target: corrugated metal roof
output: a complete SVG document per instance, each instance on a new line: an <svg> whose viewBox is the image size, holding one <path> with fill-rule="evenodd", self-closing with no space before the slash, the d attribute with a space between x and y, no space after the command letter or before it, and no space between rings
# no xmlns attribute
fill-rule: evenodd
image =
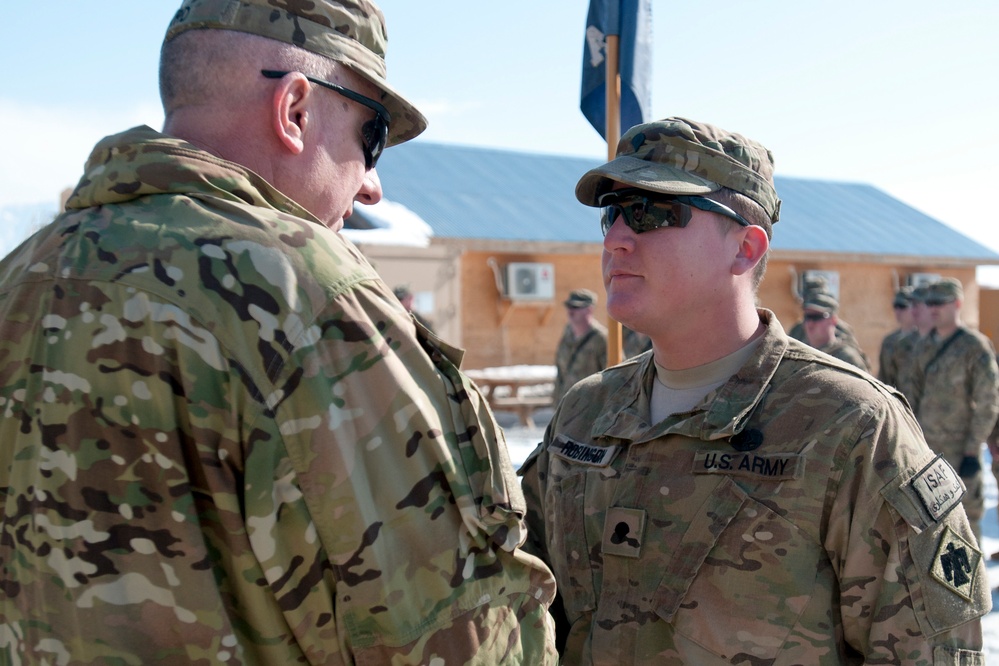
<svg viewBox="0 0 999 666"><path fill-rule="evenodd" d="M603 160L412 141L385 151L377 167L386 199L403 204L429 223L436 237L520 241L601 242L596 211L577 202L573 191L580 176ZM959 259L968 261L999 262L998 254L942 223L869 185L777 176L774 181L783 203L772 246L774 250L827 252Z"/></svg>

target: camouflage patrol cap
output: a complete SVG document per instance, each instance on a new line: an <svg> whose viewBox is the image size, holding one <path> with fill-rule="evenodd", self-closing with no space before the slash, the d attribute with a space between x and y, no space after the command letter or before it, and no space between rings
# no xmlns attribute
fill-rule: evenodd
<svg viewBox="0 0 999 666"><path fill-rule="evenodd" d="M408 285L398 285L393 288L393 295L400 300L407 297L413 295Z"/></svg>
<svg viewBox="0 0 999 666"><path fill-rule="evenodd" d="M929 293L928 285L925 284L921 284L914 287L911 292L910 296L911 302L925 303Z"/></svg>
<svg viewBox="0 0 999 666"><path fill-rule="evenodd" d="M583 308L595 305L597 301L597 296L593 291L586 289L578 289L570 292L569 296L564 303L566 307L574 309Z"/></svg>
<svg viewBox="0 0 999 666"><path fill-rule="evenodd" d="M832 294L825 291L817 290L808 293L805 297L803 303L803 309L829 313L836 313L838 309L838 302Z"/></svg>
<svg viewBox="0 0 999 666"><path fill-rule="evenodd" d="M912 295L914 288L911 286L904 286L899 289L896 292L893 299L893 307L904 308L908 307L913 300Z"/></svg>
<svg viewBox="0 0 999 666"><path fill-rule="evenodd" d="M427 121L422 114L387 83L385 58L387 39L384 17L379 8L369 0L336 1L332 0L184 0L167 29L165 42L190 29L224 29L249 33L291 44L342 63L380 89L382 93L381 103L387 108L391 116L387 145L395 145L416 137L427 127Z"/></svg>
<svg viewBox="0 0 999 666"><path fill-rule="evenodd" d="M656 192L678 195L694 195L711 193L725 187L747 196L763 208L772 224L778 221L780 204L773 182L774 161L771 152L759 143L708 124L672 117L632 127L620 138L615 159L584 174L577 184L575 192L578 200L587 206L596 206L598 197L611 189L615 182Z"/></svg>
<svg viewBox="0 0 999 666"><path fill-rule="evenodd" d="M927 295L927 301L951 302L956 300L963 299L963 288L961 282L955 278L947 277L929 285Z"/></svg>

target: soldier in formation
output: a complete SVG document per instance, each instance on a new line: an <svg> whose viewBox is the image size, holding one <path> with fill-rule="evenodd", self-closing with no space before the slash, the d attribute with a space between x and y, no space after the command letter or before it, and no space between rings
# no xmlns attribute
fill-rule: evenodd
<svg viewBox="0 0 999 666"><path fill-rule="evenodd" d="M594 318L594 308L597 302L597 296L593 291L586 289L578 289L572 291L564 303L568 320L557 348L555 361L556 377L553 392L553 401L556 405L566 391L581 379L601 370L607 366L607 328Z"/></svg>
<svg viewBox="0 0 999 666"><path fill-rule="evenodd" d="M806 340L809 345L829 355L851 364L865 371L869 370L865 357L860 352L857 346L848 344L838 337L837 325L838 321L837 314L839 306L837 299L830 293L820 290L812 290L805 298L803 304L803 324Z"/></svg>

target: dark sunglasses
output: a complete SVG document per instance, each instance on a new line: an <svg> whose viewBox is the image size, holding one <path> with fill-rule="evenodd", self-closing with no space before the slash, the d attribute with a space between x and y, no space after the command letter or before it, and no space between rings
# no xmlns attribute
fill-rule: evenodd
<svg viewBox="0 0 999 666"><path fill-rule="evenodd" d="M686 227L692 216L691 207L720 214L733 220L742 226L750 226L749 222L736 212L724 205L701 196L673 195L660 194L639 188L626 188L609 192L598 197L597 202L601 209L601 230L605 237L619 216L637 234L663 227Z"/></svg>
<svg viewBox="0 0 999 666"><path fill-rule="evenodd" d="M946 304L952 302L951 300L945 300L934 298L930 298L925 301L926 306L934 307L941 306Z"/></svg>
<svg viewBox="0 0 999 666"><path fill-rule="evenodd" d="M905 310L909 309L909 305L905 304L896 304L892 307L896 310Z"/></svg>
<svg viewBox="0 0 999 666"><path fill-rule="evenodd" d="M374 111L376 116L362 125L362 131L363 147L366 169L370 170L374 168L381 154L386 147L391 116L386 107L374 100L337 84L303 74L308 81L333 91ZM264 76L271 79L279 79L292 72L273 70L260 70Z"/></svg>
<svg viewBox="0 0 999 666"><path fill-rule="evenodd" d="M804 321L813 322L817 322L822 321L831 317L831 314L827 312L815 312L811 313L805 313L803 316Z"/></svg>

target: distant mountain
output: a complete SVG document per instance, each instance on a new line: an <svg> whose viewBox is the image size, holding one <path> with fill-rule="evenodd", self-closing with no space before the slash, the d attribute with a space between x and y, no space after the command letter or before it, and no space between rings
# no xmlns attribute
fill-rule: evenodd
<svg viewBox="0 0 999 666"><path fill-rule="evenodd" d="M0 257L5 256L29 236L52 220L57 213L57 204L46 202L33 204L15 205L0 207Z"/></svg>

